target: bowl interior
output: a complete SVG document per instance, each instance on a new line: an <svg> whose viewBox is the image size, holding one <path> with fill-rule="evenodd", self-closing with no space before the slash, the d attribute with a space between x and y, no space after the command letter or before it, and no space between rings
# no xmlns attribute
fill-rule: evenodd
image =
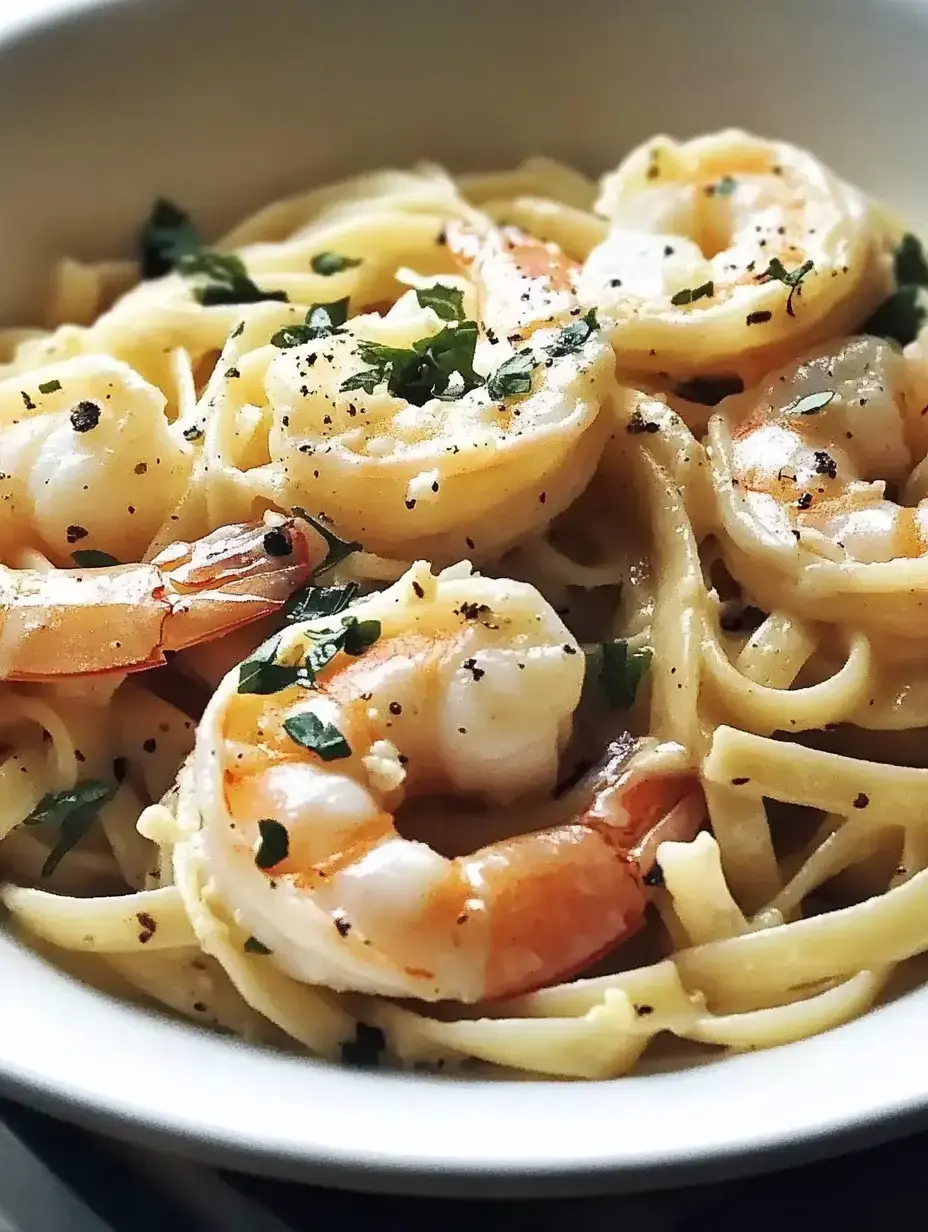
<svg viewBox="0 0 928 1232"><path fill-rule="evenodd" d="M924 130L918 96L928 44L928 5L901 0L785 0L759 7L736 0L682 1L472 3L277 0L273 8L244 0L161 0L157 3L79 4L48 23L18 24L0 45L0 317L13 324L39 317L50 261L64 252L92 258L126 251L154 196L164 194L191 209L209 232L274 196L359 169L436 159L458 169L505 166L535 152L565 159L594 174L611 167L631 144L658 130L681 136L733 124L806 144L841 172L892 203L916 228L928 219L917 159ZM789 1048L608 1084L478 1083L356 1073L252 1049L118 1004L81 986L0 935L0 969L8 996L0 1020L0 1084L85 1118L97 1115L129 1134L159 1133L236 1162L378 1188L568 1189L656 1184L657 1168L688 1179L693 1169L771 1153L928 1105L928 1058L920 1044L928 992L917 991L847 1027Z"/></svg>

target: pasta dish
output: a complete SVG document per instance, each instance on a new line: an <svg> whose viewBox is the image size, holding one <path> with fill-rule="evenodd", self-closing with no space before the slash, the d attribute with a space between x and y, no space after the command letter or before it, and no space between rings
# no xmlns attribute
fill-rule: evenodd
<svg viewBox="0 0 928 1232"><path fill-rule="evenodd" d="M917 958L928 944L928 334L928 261L918 240L882 207L798 147L731 129L684 142L656 136L598 182L541 157L510 172L452 176L436 165L368 174L271 204L210 244L178 203L155 202L132 261L58 263L45 327L4 331L0 386L0 894L8 924L43 956L96 987L250 1040L350 1063L595 1079L618 1077L676 1051L686 1058L786 1044L840 1025L918 981Z"/></svg>

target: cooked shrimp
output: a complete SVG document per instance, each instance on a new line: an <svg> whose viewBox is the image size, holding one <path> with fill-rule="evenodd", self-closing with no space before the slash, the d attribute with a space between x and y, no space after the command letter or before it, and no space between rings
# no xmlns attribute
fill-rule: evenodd
<svg viewBox="0 0 928 1232"><path fill-rule="evenodd" d="M678 745L650 750L630 737L611 748L589 801L563 824L499 841L453 860L399 834L396 811L410 796L451 791L537 809L551 789L584 682L584 655L553 609L527 584L468 575L459 566L436 577L420 562L386 592L367 598L340 618L297 626L275 647L276 664L298 664L309 649L316 677L259 697L242 696L256 667L248 665L224 680L202 720L195 755L203 850L217 892L281 967L299 980L346 990L469 1002L510 995L566 977L620 942L642 922L647 895L642 881L661 839L692 837L701 820L701 797Z"/></svg>
<svg viewBox="0 0 928 1232"><path fill-rule="evenodd" d="M454 259L470 273L421 278L386 314L368 313L351 318L333 333L282 350L266 372L265 387L275 421L269 438L270 465L249 472L249 483L277 505L299 504L328 516L341 536L360 540L369 551L404 561L423 555L443 563L498 554L528 532L540 529L572 502L590 478L600 457L608 425L600 411L613 389L613 357L592 316L583 317L572 289L576 268L561 252L510 229L477 234L449 225L447 242Z"/></svg>
<svg viewBox="0 0 928 1232"><path fill-rule="evenodd" d="M596 209L611 219L610 234L588 257L578 286L582 303L596 306L614 346L620 368L669 382L700 375L734 373L752 381L802 348L856 330L888 288L869 206L863 195L839 179L810 154L787 143L763 140L735 129L681 143L659 136L636 149L604 182Z"/></svg>
<svg viewBox="0 0 928 1232"><path fill-rule="evenodd" d="M928 499L911 506L898 503L898 493L916 499L903 485L911 463L907 441L909 381L906 362L893 345L874 338L856 338L816 353L768 377L763 386L723 402L709 423L709 451L720 520L718 535L729 569L755 601L768 610L792 610L815 620L829 620L900 638L892 645L904 654L903 640L924 638L924 609L928 583Z"/></svg>
<svg viewBox="0 0 928 1232"><path fill-rule="evenodd" d="M102 551L126 559L139 559L181 495L192 465L192 448L165 418L165 396L125 364L106 355L93 354L69 360L0 381L0 560L26 547L40 551L57 566L71 566L74 549Z"/></svg>
<svg viewBox="0 0 928 1232"><path fill-rule="evenodd" d="M735 499L762 535L774 538L792 551L805 550L832 560L870 562L922 555L928 548L928 507L905 508L885 498L886 481L896 483L907 474L911 458L905 442L902 404L906 381L905 361L890 343L863 337L819 353L770 376L762 387L726 401L709 426L713 449L729 456Z"/></svg>
<svg viewBox="0 0 928 1232"><path fill-rule="evenodd" d="M0 566L0 679L36 681L97 673L138 671L164 663L166 652L179 650L222 635L277 609L325 558L325 544L302 518L226 526L195 542L173 544L148 563L70 570L14 570Z"/></svg>

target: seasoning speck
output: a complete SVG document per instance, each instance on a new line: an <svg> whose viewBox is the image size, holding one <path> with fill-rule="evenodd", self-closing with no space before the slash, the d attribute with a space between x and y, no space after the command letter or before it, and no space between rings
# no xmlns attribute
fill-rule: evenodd
<svg viewBox="0 0 928 1232"><path fill-rule="evenodd" d="M78 403L70 413L70 422L75 432L84 433L94 429L99 423L101 412L99 406L93 402L84 400Z"/></svg>

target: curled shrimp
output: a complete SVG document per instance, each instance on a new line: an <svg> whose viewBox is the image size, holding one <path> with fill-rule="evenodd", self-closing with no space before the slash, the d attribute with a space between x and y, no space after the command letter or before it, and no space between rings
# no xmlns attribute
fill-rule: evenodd
<svg viewBox="0 0 928 1232"><path fill-rule="evenodd" d="M472 576L459 566L435 576L419 562L392 587L359 603L340 618L295 626L275 647L275 664L296 673L308 652L315 679L286 684L272 695L243 695L254 665L227 676L212 700L199 729L194 777L203 827L199 839L216 890L279 966L299 980L345 990L468 1002L514 994L564 978L623 941L643 920L647 894L642 880L663 838L692 838L702 818L701 794L681 748L628 738L612 747L588 795L565 822L491 843L468 855L449 858L397 831L397 809L410 797L455 792L540 811L552 787L584 680L584 655L553 610L529 584Z"/></svg>
<svg viewBox="0 0 928 1232"><path fill-rule="evenodd" d="M107 355L94 354L74 358L0 381L0 541L4 555L21 546L39 550L57 566L70 566L74 549L100 551L130 559L139 559L182 494L192 465L192 447L165 417L165 396L126 364Z"/></svg>
<svg viewBox="0 0 928 1232"><path fill-rule="evenodd" d="M720 497L723 548L735 575L762 601L773 607L785 600L784 586L792 589L792 602L815 619L878 621L899 626L910 637L925 623L918 613L928 584L928 498L909 505L897 503L912 463L907 437L910 378L907 362L893 344L863 336L821 350L769 376L761 386L724 401L709 422L709 442L714 484ZM887 592L897 592L893 605L884 601Z"/></svg>
<svg viewBox="0 0 928 1232"><path fill-rule="evenodd" d="M383 316L373 311L351 318L333 332L282 350L267 370L264 387L274 416L269 442L271 465L248 476L275 505L299 504L329 517L341 536L361 540L370 553L407 561L424 556L442 563L497 555L525 534L539 530L573 501L592 476L604 445L608 418L599 412L612 393L614 358L593 317L583 318L573 288L577 267L556 249L512 230L477 233L453 222L446 229L445 243L459 272L420 280Z"/></svg>
<svg viewBox="0 0 928 1232"><path fill-rule="evenodd" d="M277 610L325 559L324 540L300 518L225 526L192 543L174 543L148 563L67 570L15 570L0 566L0 680L35 681L108 672L133 672L163 664L166 652L183 649L222 635Z"/></svg>
<svg viewBox="0 0 928 1232"><path fill-rule="evenodd" d="M802 349L857 328L886 291L886 277L869 204L862 194L839 179L812 155L788 143L763 140L737 129L678 143L660 136L636 148L604 182L596 209L610 218L611 230L586 261L578 288L582 302L597 306L617 354L619 368L665 381L717 374L738 374L750 381Z"/></svg>

